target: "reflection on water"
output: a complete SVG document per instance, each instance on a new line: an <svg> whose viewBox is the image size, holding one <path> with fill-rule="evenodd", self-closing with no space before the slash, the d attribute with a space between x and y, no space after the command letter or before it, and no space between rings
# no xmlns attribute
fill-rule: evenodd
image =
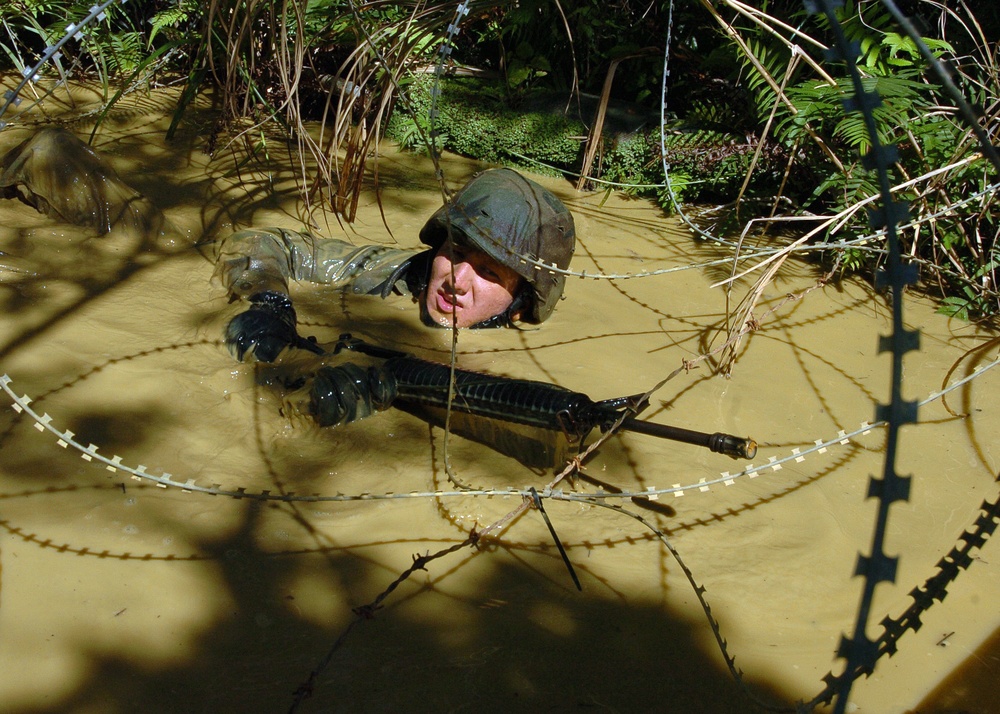
<svg viewBox="0 0 1000 714"><path fill-rule="evenodd" d="M694 592L670 551L636 520L586 503L549 499L544 506L583 586L577 593L539 512L527 509L491 537L425 564L359 621L353 609L372 603L420 556L451 548L517 510L520 496L458 494L448 476L478 489L543 488L552 476L394 409L345 428L324 431L283 414L279 374L233 361L218 339L235 310L212 282L211 240L251 224L302 227L291 171L234 176L199 152L196 135L166 148L161 141L168 102L155 98L96 147L167 214L181 237L164 245L69 226L13 200L0 201L0 371L61 434L129 468L230 492L334 496L427 494L389 499L258 501L159 488L80 452L11 409L0 420L0 694L10 711L286 711L297 689L351 626L314 683L305 711L484 710L752 711L729 674ZM731 380L714 376L708 359L657 390L644 418L702 431L751 435L761 444L752 473L740 476L745 464L686 445L633 433L611 438L588 459L583 479L559 485L568 493L664 491L642 507L621 501L667 535L701 586L749 688L763 701L790 706L819 692L842 633L852 627L861 582L852 577L857 555L869 547L875 505L866 498L869 476L880 471L883 431L863 428L887 396L888 360L877 353L877 336L890 328L882 301L861 284L843 282L785 303L745 341ZM712 269L692 268L638 279L571 279L554 317L539 329L462 332L458 340L458 366L549 382L602 399L645 391L690 359L721 346L726 301ZM898 471L914 477L911 500L893 508L887 551L901 556L897 582L877 589L874 620L899 615L996 488L994 369L921 409L920 424L903 429ZM994 601L1000 569L987 544L945 599L922 616L923 628L899 639L899 652L854 687L851 701L863 711L902 712L913 707L998 627ZM704 263L719 256L646 203L574 192L568 183L545 181L574 212L581 246L572 267L588 274L638 274ZM294 294L303 332L330 346L343 331L440 362L449 359L450 335L423 327L409 299L342 296L300 285ZM441 200L427 160L389 152L383 165L382 215L371 192L351 229L322 225L318 232L351 240L416 246L418 228ZM922 331L922 352L906 362L905 397L921 400L997 356L976 327L946 320L915 298L906 305L908 328ZM761 301L761 314L816 281L809 267L789 264ZM451 186L460 185L477 167L451 158L443 166ZM309 355L295 355L276 372L315 368ZM0 151L24 138L5 129Z"/></svg>

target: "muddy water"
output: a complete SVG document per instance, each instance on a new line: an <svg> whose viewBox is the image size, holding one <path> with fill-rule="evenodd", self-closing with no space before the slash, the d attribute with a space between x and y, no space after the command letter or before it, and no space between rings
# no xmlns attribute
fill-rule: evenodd
<svg viewBox="0 0 1000 714"><path fill-rule="evenodd" d="M11 201L0 201L1 296L0 371L63 438L8 408L0 424L0 709L17 712L272 712L289 710L296 690L320 667L302 711L753 711L725 667L710 626L679 564L648 527L620 513L580 502L547 500L545 507L583 587L577 592L538 511L528 511L490 538L430 562L387 596L369 619L353 611L375 601L420 554L440 552L515 510L520 496L456 495L447 473L478 489L543 488L553 476L394 411L342 429L322 431L287 416L273 373L313 368L301 355L273 371L235 363L218 340L235 311L212 280L211 241L250 224L302 227L302 212L289 171L226 173L231 164L204 156L197 118L169 147L161 141L170 100L154 96L123 106L95 144L120 172L164 210L177 232L153 241L121 233L98 238ZM615 436L587 461L585 475L565 491L669 489L650 511L616 499L666 535L704 592L749 690L762 702L788 706L819 693L842 633L853 631L861 582L852 576L858 552L869 552L875 504L865 498L870 475L881 473L885 430L853 435L887 397L889 364L876 339L890 328L885 302L860 283L832 284L787 302L816 283L810 267L789 264L764 296L761 328L745 341L731 379L713 376L711 360L677 376L655 393L646 419L693 429L751 435L761 444L754 464L783 463L739 477L746 464L691 446L635 434ZM639 279L571 279L554 317L540 329L462 332L457 342L460 366L555 383L602 398L645 391L688 360L721 345L727 296L712 284L727 269L699 266L723 255L692 238L650 204L575 191L563 182L541 179L573 209L580 239L574 271L623 275L694 266ZM919 425L904 428L897 471L914 476L911 500L892 507L887 552L901 556L896 582L878 587L872 620L898 616L996 488L997 369L921 408ZM853 687L850 711L943 711L926 696L996 631L1000 557L988 542L915 632L902 636L898 653ZM294 291L303 330L329 346L342 331L439 361L448 359L450 335L421 326L410 300L345 297L300 285ZM418 228L441 200L427 159L388 153L382 165L382 218L372 192L365 193L357 224L344 230L331 220L317 228L323 235L415 247ZM922 333L921 352L907 357L904 395L921 400L997 356L986 333L935 314L930 303L908 298L906 324ZM128 469L231 492L337 495L418 493L413 498L265 502L193 493L132 478ZM472 162L448 157L442 168L454 187L477 170ZM995 712L990 702L951 699L947 706ZM16 126L0 133L2 149L24 136Z"/></svg>

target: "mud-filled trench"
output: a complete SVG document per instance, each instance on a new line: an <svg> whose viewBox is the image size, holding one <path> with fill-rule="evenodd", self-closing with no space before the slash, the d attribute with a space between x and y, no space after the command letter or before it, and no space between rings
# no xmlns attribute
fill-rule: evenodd
<svg viewBox="0 0 1000 714"><path fill-rule="evenodd" d="M728 379L714 373L727 326L727 311L748 291L756 273L726 289L712 286L731 273L730 252L700 240L652 204L533 175L571 208L579 242L564 297L546 323L521 329L461 330L455 346L457 366L554 384L602 399L645 392L690 361L654 393L643 419L699 431L751 436L760 448L750 463L653 435L615 434L586 459L581 476L560 482L543 507L581 585L578 591L540 510L521 507L528 488L543 493L560 469L535 468L394 408L342 428L322 429L295 415L274 371L309 369L313 355L289 352L275 368L237 362L221 342L226 323L241 309L213 279L215 242L250 226L304 227L294 168L271 139L272 166L260 170L203 152L212 118L193 109L176 139L163 140L176 97L152 93L123 100L98 131L93 148L168 217L168 232L154 236L80 229L13 199L0 200L0 376L0 633L0 710L7 712L251 712L552 711L747 712L811 701L843 667L837 646L854 629L863 580L854 576L859 554L870 553L877 501L868 497L869 481L883 472L886 432L874 415L889 396L890 359L878 342L892 327L887 299L862 282L832 280L819 287L816 266L788 261L767 288ZM982 683L996 678L1000 555L989 540L971 549L943 599L915 597L982 516L982 504L997 499L997 347L987 331L937 314L933 302L907 295L904 325L920 332L920 350L905 356L904 397L921 403L918 423L902 428L896 471L913 477L909 499L891 506L885 552L899 557L895 580L877 586L868 632L872 640L921 601L920 628L904 627L871 676L854 682L848 712L1000 712ZM328 348L344 333L441 363L450 361L452 334L423 326L411 298L344 295L304 283L292 287L301 331ZM443 200L431 159L382 148L377 194L369 184L352 226L313 212L316 235L417 249L419 228ZM440 169L453 190L484 166L446 155ZM25 121L0 130L0 153L36 130ZM615 491L653 493L646 501L608 496ZM85 139L93 125L78 120L67 127ZM742 686L731 674L717 640L742 674Z"/></svg>

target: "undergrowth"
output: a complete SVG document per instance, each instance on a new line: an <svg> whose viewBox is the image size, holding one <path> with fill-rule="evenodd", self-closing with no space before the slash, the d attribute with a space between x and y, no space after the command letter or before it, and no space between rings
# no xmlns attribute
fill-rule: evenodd
<svg viewBox="0 0 1000 714"><path fill-rule="evenodd" d="M247 137L266 136L265 123L297 144L303 201L311 211L316 201L351 222L376 142L385 135L410 149L429 143L475 159L576 179L586 153L590 185L657 200L668 213L693 202L729 208L717 230L739 232L752 218L831 221L832 228L813 238L832 267L873 277L885 254L879 242L854 246L846 239L870 233L865 205L878 192L860 158L870 146L868 131L855 112L845 112L845 70L829 63L824 53L827 28L806 16L800 0L776 0L760 10L732 0L686 4L656 2L638 12L631 4L585 1L563 9L545 1L511 4L490 0L470 0L470 13L457 17L454 3L323 0L282 4L155 0L145 3L115 3L41 70L45 80L81 79L100 83L109 108L130 85L180 81L186 86L170 131L180 124L195 95L210 91L222 113L210 140L213 146L241 137L249 160L268 156L267 146ZM902 230L903 252L920 268L924 287L940 296L942 312L969 320L1000 313L998 234L1000 214L991 183L996 178L978 156L980 144L928 68L915 39L904 34L878 0L848 0L840 13L845 33L860 47L865 88L882 98L874 113L879 141L898 147L897 174L906 185L896 193L920 222ZM969 2L953 9L929 0L917 0L907 8L923 31L922 44L948 64L959 93L985 114L978 123L995 138L1000 97L999 27L991 8ZM0 70L27 73L42 51L67 35L68 24L96 6L74 0L0 0ZM664 120L628 130L606 128L591 164L587 141L593 111L569 113L533 100L557 96L568 107L580 93L597 98L612 66L622 65L609 89L610 103L659 110L668 9L675 16ZM492 79L448 78L442 82L434 127L429 121L433 67L441 61L449 68L466 62ZM326 124L323 144L313 140L305 124L318 118Z"/></svg>
<svg viewBox="0 0 1000 714"><path fill-rule="evenodd" d="M433 128L438 148L487 162L525 168L546 175L559 175L564 171L571 171L580 159L581 143L587 133L586 126L581 122L560 114L540 111L516 111L507 106L505 99L497 94L494 85L477 81L455 79L443 81L437 105L438 117L432 128L430 120L431 93L436 81L432 75L422 75L405 84L403 91L409 100L407 109L395 111L387 127L386 136L408 150L428 152L422 137L430 136Z"/></svg>

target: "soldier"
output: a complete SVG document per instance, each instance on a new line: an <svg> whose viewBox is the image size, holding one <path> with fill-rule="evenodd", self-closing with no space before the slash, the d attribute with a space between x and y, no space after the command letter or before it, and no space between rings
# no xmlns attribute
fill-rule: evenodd
<svg viewBox="0 0 1000 714"><path fill-rule="evenodd" d="M216 270L232 300L248 300L250 308L232 319L226 327L226 343L237 358L270 362L289 346L326 354L313 340L299 336L288 284L290 279L309 281L356 293L386 297L394 292L414 296L425 324L442 327L477 328L538 324L550 317L562 293L575 242L574 221L568 210L550 191L510 169L493 169L478 174L428 220L418 235L426 250L403 250L379 246L358 246L280 228L245 230L227 237L220 246ZM335 366L319 364L314 372L295 375L288 386L305 393L305 410L320 426L344 425L395 405L433 423L442 423L442 406L451 404L458 416L451 429L534 467L561 463L567 446L579 447L593 428L609 429L616 422L634 431L697 444L734 457L753 458L755 442L720 433L707 434L642 422L631 418L647 405L646 394L594 402L586 396L554 385L457 370L342 336L333 353L344 347L386 360L367 369L348 361ZM97 154L66 130L47 127L0 157L0 196L17 196L40 210L104 233L123 227L150 240L164 235L164 219L150 202L124 182Z"/></svg>
<svg viewBox="0 0 1000 714"><path fill-rule="evenodd" d="M565 275L547 268L567 269L575 246L574 222L567 208L549 191L511 169L493 169L478 174L426 222L419 239L429 248L419 252L379 246L355 246L336 239L321 239L280 228L241 231L227 238L220 249L217 272L232 300L243 299L251 303L250 309L234 318L226 329L226 341L237 358L270 362L287 346L318 351L314 343L299 336L295 328L296 318L288 288L289 279L325 284L338 289L384 297L394 293L413 295L426 325L472 329L515 325L518 321L539 324L550 316L563 291Z"/></svg>

